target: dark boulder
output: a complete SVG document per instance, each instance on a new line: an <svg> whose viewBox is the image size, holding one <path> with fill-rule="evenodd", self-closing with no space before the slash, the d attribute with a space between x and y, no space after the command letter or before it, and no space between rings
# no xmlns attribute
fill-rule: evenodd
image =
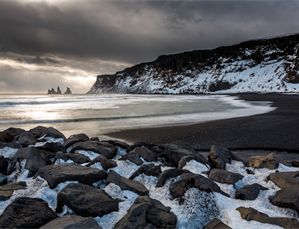
<svg viewBox="0 0 299 229"><path fill-rule="evenodd" d="M214 219L207 224L207 225L202 228L203 229L230 229L232 228L227 225L223 223L223 222L216 218L214 218Z"/></svg>
<svg viewBox="0 0 299 229"><path fill-rule="evenodd" d="M17 151L15 155L14 155L12 159L12 163L10 169L10 173L13 172L16 166L16 163L20 160L24 159L26 160L25 169L29 170L28 177L31 177L35 175L40 167L47 165L46 161L46 157L45 154L34 147L30 147L26 148L23 148Z"/></svg>
<svg viewBox="0 0 299 229"><path fill-rule="evenodd" d="M81 164L90 162L91 161L90 158L84 155L77 153L67 153L57 152L55 158L56 159L61 159L65 161L69 160L69 159L73 161L75 163Z"/></svg>
<svg viewBox="0 0 299 229"><path fill-rule="evenodd" d="M182 174L178 180L170 185L169 189L171 197L173 198L177 198L183 196L188 189L192 187L208 193L213 192L221 193L222 194L228 197L229 197L229 195L223 192L217 184L211 180L200 175L188 173L184 173L186 174Z"/></svg>
<svg viewBox="0 0 299 229"><path fill-rule="evenodd" d="M137 142L133 144L126 148L126 150L128 153L135 149L136 147L140 147L144 146L148 148L149 148L157 146L156 144L148 142Z"/></svg>
<svg viewBox="0 0 299 229"><path fill-rule="evenodd" d="M258 196L260 191L263 190L268 190L268 188L266 188L256 183L255 184L249 185L247 185L240 189L236 190L235 194L235 198L237 199L246 200L255 200Z"/></svg>
<svg viewBox="0 0 299 229"><path fill-rule="evenodd" d="M294 167L299 167L299 160L294 160L290 161L291 165Z"/></svg>
<svg viewBox="0 0 299 229"><path fill-rule="evenodd" d="M105 191L95 187L78 183L70 183L58 193L57 198L57 205L56 212L61 214L64 204L70 208L77 214L86 217L94 217L98 216L102 217L103 215L111 213L113 211L119 211L118 205L119 201L111 198Z"/></svg>
<svg viewBox="0 0 299 229"><path fill-rule="evenodd" d="M209 162L200 154L193 154L195 155L190 155L182 157L178 163L178 168L181 169L186 165L186 163L192 160L194 160L205 165L207 168L207 170L209 170L211 166Z"/></svg>
<svg viewBox="0 0 299 229"><path fill-rule="evenodd" d="M158 180L156 186L156 187L160 187L164 186L165 182L170 178L173 178L185 173L191 173L190 171L181 169L167 169L169 170L165 170L159 175Z"/></svg>
<svg viewBox="0 0 299 229"><path fill-rule="evenodd" d="M219 169L212 169L209 174L209 178L214 181L221 183L231 184L233 185L238 181L244 178L244 176L240 174L231 172L225 170Z"/></svg>
<svg viewBox="0 0 299 229"><path fill-rule="evenodd" d="M127 149L130 145L125 142L124 142L117 140L105 140L101 142L107 142L115 146L119 147L123 149Z"/></svg>
<svg viewBox="0 0 299 229"><path fill-rule="evenodd" d="M94 168L85 167L75 163L73 164L65 163L67 164L53 165L48 165L40 168L36 176L39 176L47 180L48 183L51 189L55 188L58 184L67 181L77 181L84 184L90 185L96 182L107 178L107 174L105 171Z"/></svg>
<svg viewBox="0 0 299 229"><path fill-rule="evenodd" d="M52 210L52 209L48 207L48 203L42 199L36 198L21 197L16 199L10 204L6 207L4 211L0 217L0 228L39 228L49 222L57 218L56 214Z"/></svg>
<svg viewBox="0 0 299 229"><path fill-rule="evenodd" d="M87 229L91 228L96 229L102 229L102 227L100 227L95 219L91 217L83 217L75 215L66 215L59 218L57 218L51 221L45 225L40 228L41 229Z"/></svg>
<svg viewBox="0 0 299 229"><path fill-rule="evenodd" d="M209 161L215 168L222 169L224 170L227 163L231 163L232 160L241 161L243 161L236 156L230 151L228 149L213 145L208 156L208 159Z"/></svg>
<svg viewBox="0 0 299 229"><path fill-rule="evenodd" d="M239 208L235 209L240 212L242 219L249 221L253 220L262 223L271 224L280 226L284 228L299 228L299 222L298 220L294 218L270 217L266 214L258 211L256 209L252 208L239 207Z"/></svg>
<svg viewBox="0 0 299 229"><path fill-rule="evenodd" d="M149 193L149 192L144 185L136 181L131 180L121 176L119 174L112 170L110 170L108 174L107 180L106 182L107 186L109 183L113 183L117 185L123 190L128 190L137 193L137 194L142 196L144 195L148 195Z"/></svg>
<svg viewBox="0 0 299 229"><path fill-rule="evenodd" d="M3 175L7 175L8 161L6 159L3 155L0 155L0 171Z"/></svg>
<svg viewBox="0 0 299 229"><path fill-rule="evenodd" d="M24 129L9 127L11 128L9 128L5 130L1 133L1 138L6 142L10 142L15 141L13 140L24 132L26 131Z"/></svg>
<svg viewBox="0 0 299 229"><path fill-rule="evenodd" d="M165 207L159 200L152 199L147 196L139 196L131 207L126 215L119 221L115 227L115 229L128 228L176 228L177 219L176 215L171 212L169 207Z"/></svg>
<svg viewBox="0 0 299 229"><path fill-rule="evenodd" d="M4 201L10 198L15 190L26 189L26 182L22 181L18 182L15 182L0 186L0 201Z"/></svg>
<svg viewBox="0 0 299 229"><path fill-rule="evenodd" d="M265 156L253 156L248 159L247 166L255 168L268 168L274 170L272 169L277 169L279 165L279 163L286 165L288 164L280 157L274 153L272 153Z"/></svg>
<svg viewBox="0 0 299 229"><path fill-rule="evenodd" d="M47 127L39 126L29 130L29 132L33 134L36 138L44 137L61 138L65 139L65 137L61 132L56 129L52 127Z"/></svg>
<svg viewBox="0 0 299 229"><path fill-rule="evenodd" d="M121 160L129 160L138 165L140 165L143 163L141 159L139 158L141 157L148 162L156 161L157 159L154 153L145 147L143 146L141 147L137 147L132 151L126 154L120 158L118 159Z"/></svg>
<svg viewBox="0 0 299 229"><path fill-rule="evenodd" d="M114 161L110 160L105 157L101 155L99 155L87 164L86 167L90 167L92 165L96 163L100 163L105 171L107 171L109 169L117 166L117 163Z"/></svg>
<svg viewBox="0 0 299 229"><path fill-rule="evenodd" d="M89 141L75 143L72 148L71 153L73 153L77 150L93 151L94 152L102 155L109 159L111 159L116 156L117 148L111 144L105 142L101 142L88 140Z"/></svg>
<svg viewBox="0 0 299 229"><path fill-rule="evenodd" d="M34 145L38 142L37 141L33 134L29 132L22 132L24 133L20 134L19 139L18 141L20 142L18 143L24 147L26 147L30 145Z"/></svg>
<svg viewBox="0 0 299 229"><path fill-rule="evenodd" d="M152 176L159 177L162 171L161 170L161 165L156 166L153 164L145 164L141 166L130 176L130 178L128 179L132 180L136 177L140 175L140 174L144 174L148 176Z"/></svg>
<svg viewBox="0 0 299 229"><path fill-rule="evenodd" d="M74 135L71 136L67 139L65 141L63 145L64 146L67 148L72 145L78 142L83 142L89 140L89 138L86 134L82 133Z"/></svg>
<svg viewBox="0 0 299 229"><path fill-rule="evenodd" d="M270 180L278 186L278 187L283 188L287 188L295 184L295 185L299 185L299 172L280 172L276 173L271 173L269 176Z"/></svg>
<svg viewBox="0 0 299 229"><path fill-rule="evenodd" d="M281 189L282 190L277 191L274 197L271 202L274 205L280 207L286 208L290 208L298 212L299 214L299 185L293 185L289 187Z"/></svg>
<svg viewBox="0 0 299 229"><path fill-rule="evenodd" d="M7 147L9 148L20 149L21 147L22 146L14 142L5 143L7 142L3 143L5 142L0 142L0 149L6 148Z"/></svg>
<svg viewBox="0 0 299 229"><path fill-rule="evenodd" d="M2 132L0 132L0 142L5 142L2 138L1 136Z"/></svg>
<svg viewBox="0 0 299 229"><path fill-rule="evenodd" d="M43 150L52 152L56 152L60 151L64 153L66 152L66 147L61 144L62 143L56 142L48 142L44 144L44 145L36 147L37 148Z"/></svg>

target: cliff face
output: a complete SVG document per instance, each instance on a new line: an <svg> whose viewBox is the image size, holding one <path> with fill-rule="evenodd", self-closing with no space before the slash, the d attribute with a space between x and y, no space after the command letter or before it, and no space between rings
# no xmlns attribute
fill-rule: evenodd
<svg viewBox="0 0 299 229"><path fill-rule="evenodd" d="M211 93L215 92L222 93L255 92L299 92L299 63L298 59L299 39L299 34L295 34L271 38L251 40L230 46L221 47L211 50L200 50L171 55L160 56L156 61L139 64L116 73L113 75L100 75L88 93L102 93L106 92L127 93L168 93L172 94L189 93Z"/></svg>

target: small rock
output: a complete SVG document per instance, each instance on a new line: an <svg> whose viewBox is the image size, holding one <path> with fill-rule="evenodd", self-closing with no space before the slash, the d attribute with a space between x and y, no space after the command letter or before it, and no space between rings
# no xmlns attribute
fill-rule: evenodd
<svg viewBox="0 0 299 229"><path fill-rule="evenodd" d="M78 183L70 183L58 193L57 198L57 205L56 212L61 214L64 204L70 208L77 214L86 217L98 217L96 216L102 217L103 215L111 213L113 211L119 211L118 205L119 201L111 198L105 191L95 187Z"/></svg>
<svg viewBox="0 0 299 229"><path fill-rule="evenodd" d="M181 169L186 165L186 163L192 160L194 160L205 165L207 168L207 170L209 170L211 166L209 162L200 154L193 154L195 155L190 155L182 157L178 163L178 168Z"/></svg>
<svg viewBox="0 0 299 229"><path fill-rule="evenodd" d="M139 158L141 157L145 160L149 162L156 161L156 157L153 152L146 148L147 147L142 146L141 148L139 147L137 147L132 151L126 154L120 158L118 159L121 160L129 160L138 165L140 165L144 162Z"/></svg>
<svg viewBox="0 0 299 229"><path fill-rule="evenodd" d="M3 155L0 155L0 171L3 175L7 175L8 162L7 161Z"/></svg>
<svg viewBox="0 0 299 229"><path fill-rule="evenodd" d="M4 201L10 198L15 190L24 189L26 189L26 182L22 181L18 182L15 182L0 186L0 201Z"/></svg>
<svg viewBox="0 0 299 229"><path fill-rule="evenodd" d="M105 157L101 155L98 156L86 165L86 167L89 167L94 164L98 162L102 165L103 168L106 172L109 169L117 166L117 163L114 161L110 160Z"/></svg>
<svg viewBox="0 0 299 229"><path fill-rule="evenodd" d="M77 153L67 153L57 152L55 158L57 159L61 159L65 161L69 160L69 159L76 163L80 164L87 163L91 161L90 158L84 155Z"/></svg>
<svg viewBox="0 0 299 229"><path fill-rule="evenodd" d="M42 136L56 138L61 138L65 139L65 137L61 132L56 129L52 127L48 127L38 126L34 128L29 130L30 134L31 133L37 138L44 137Z"/></svg>
<svg viewBox="0 0 299 229"><path fill-rule="evenodd" d="M124 142L117 140L106 140L101 142L107 142L115 146L125 149L127 149L130 145Z"/></svg>
<svg viewBox="0 0 299 229"><path fill-rule="evenodd" d="M203 229L230 229L232 228L227 225L223 223L223 222L216 218L214 218L214 219L207 224L207 225L202 228Z"/></svg>
<svg viewBox="0 0 299 229"><path fill-rule="evenodd" d="M0 228L38 228L51 221L58 217L56 215L52 210L52 209L48 207L48 203L42 199L36 198L21 197L16 199L10 204L6 207L4 211L0 217Z"/></svg>
<svg viewBox="0 0 299 229"><path fill-rule="evenodd" d="M91 217L83 217L75 215L65 215L63 216L55 219L51 221L45 225L40 228L41 229L54 229L52 228L59 229L73 229L71 228L78 229L85 229L89 228L98 229L102 229L102 227L100 227L95 219Z"/></svg>
<svg viewBox="0 0 299 229"><path fill-rule="evenodd" d="M126 151L127 149L127 153L131 152L133 150L137 147L141 147L144 146L148 148L157 146L158 145L148 142L138 142L134 143L133 145L131 145L128 147L127 147Z"/></svg>
<svg viewBox="0 0 299 229"><path fill-rule="evenodd" d="M220 183L233 184L233 185L238 181L244 178L245 177L240 174L231 172L225 170L217 169L212 169L209 174L209 178L212 180Z"/></svg>
<svg viewBox="0 0 299 229"><path fill-rule="evenodd" d="M258 211L256 209L252 208L239 207L239 208L235 209L238 210L240 212L242 219L244 219L248 221L254 220L261 223L271 224L280 226L284 228L299 228L299 223L297 219L293 218L286 218L274 217L270 217L266 214Z"/></svg>
<svg viewBox="0 0 299 229"><path fill-rule="evenodd" d="M209 162L216 168L224 170L227 163L231 163L232 160L241 161L243 161L236 156L230 151L228 149L213 145L211 148L211 150L208 156Z"/></svg>
<svg viewBox="0 0 299 229"><path fill-rule="evenodd" d="M63 146L67 148L72 145L78 142L83 142L89 140L89 138L86 134L82 133L74 135L71 136L67 139L65 141L63 145Z"/></svg>
<svg viewBox="0 0 299 229"><path fill-rule="evenodd" d="M149 192L144 185L136 181L131 180L121 176L119 174L112 170L110 170L107 178L106 185L110 184L108 183L113 183L117 185L123 190L128 190L137 193L137 194L142 196L144 195L148 195L149 193Z"/></svg>
<svg viewBox="0 0 299 229"><path fill-rule="evenodd" d="M107 178L107 174L105 171L94 168L87 167L74 163L75 164L65 163L67 164L52 165L48 165L40 168L36 176L39 176L47 180L48 183L51 189L55 188L58 184L67 181L77 181L84 184L90 185L96 182Z"/></svg>
<svg viewBox="0 0 299 229"><path fill-rule="evenodd" d="M255 175L253 174L255 174L252 170L248 169L246 169L247 174Z"/></svg>
<svg viewBox="0 0 299 229"><path fill-rule="evenodd" d="M263 190L268 190L268 188L266 188L256 183L255 184L249 185L247 185L240 189L236 190L235 194L235 198L237 199L246 200L255 200L258 196L260 191Z"/></svg>
<svg viewBox="0 0 299 229"><path fill-rule="evenodd" d="M142 165L143 163L143 161L141 160L139 155L134 153L128 153L119 158L119 160L128 160L136 164L137 165Z"/></svg>
<svg viewBox="0 0 299 229"><path fill-rule="evenodd" d="M156 186L156 187L160 187L164 186L165 182L170 178L173 178L185 173L190 173L190 171L181 169L167 169L169 170L165 170L159 175L158 180Z"/></svg>
<svg viewBox="0 0 299 229"><path fill-rule="evenodd" d="M272 170L275 169L277 169L279 165L279 163L286 165L288 164L281 158L274 153L272 153L265 156L253 156L248 159L247 166L255 168L268 168Z"/></svg>
<svg viewBox="0 0 299 229"><path fill-rule="evenodd" d="M290 162L293 167L299 167L299 160L293 160Z"/></svg>
<svg viewBox="0 0 299 229"><path fill-rule="evenodd" d="M44 145L36 147L37 148L39 149L48 151L53 152L57 152L59 151L65 153L66 151L66 147L61 144L62 143L56 142L48 142L44 144Z"/></svg>

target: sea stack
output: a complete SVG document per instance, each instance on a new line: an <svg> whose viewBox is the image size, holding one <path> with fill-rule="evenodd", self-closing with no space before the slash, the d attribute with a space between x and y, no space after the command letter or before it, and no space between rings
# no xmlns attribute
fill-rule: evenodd
<svg viewBox="0 0 299 229"><path fill-rule="evenodd" d="M50 89L52 90L48 89L48 93L46 94L62 94L60 89L61 88L57 87L57 93L54 89L54 88Z"/></svg>
<svg viewBox="0 0 299 229"><path fill-rule="evenodd" d="M58 85L57 89L57 93L55 94L61 94L61 91Z"/></svg>
<svg viewBox="0 0 299 229"><path fill-rule="evenodd" d="M69 87L67 87L67 89L65 93L63 94L72 94L72 93Z"/></svg>

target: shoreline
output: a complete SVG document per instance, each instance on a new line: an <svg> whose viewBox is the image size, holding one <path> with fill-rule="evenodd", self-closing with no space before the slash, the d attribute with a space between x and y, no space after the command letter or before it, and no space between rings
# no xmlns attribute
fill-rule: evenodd
<svg viewBox="0 0 299 229"><path fill-rule="evenodd" d="M250 102L271 101L273 106L278 108L268 113L238 118L234 118L187 125L161 127L123 130L106 134L104 135L110 138L115 138L132 143L140 141L152 142L156 144L161 144L172 143L183 147L200 151L210 150L210 147L214 144L233 150L252 150L259 149L283 151L295 152L299 153L299 95L271 94L233 94L230 96L239 96L240 99Z"/></svg>

